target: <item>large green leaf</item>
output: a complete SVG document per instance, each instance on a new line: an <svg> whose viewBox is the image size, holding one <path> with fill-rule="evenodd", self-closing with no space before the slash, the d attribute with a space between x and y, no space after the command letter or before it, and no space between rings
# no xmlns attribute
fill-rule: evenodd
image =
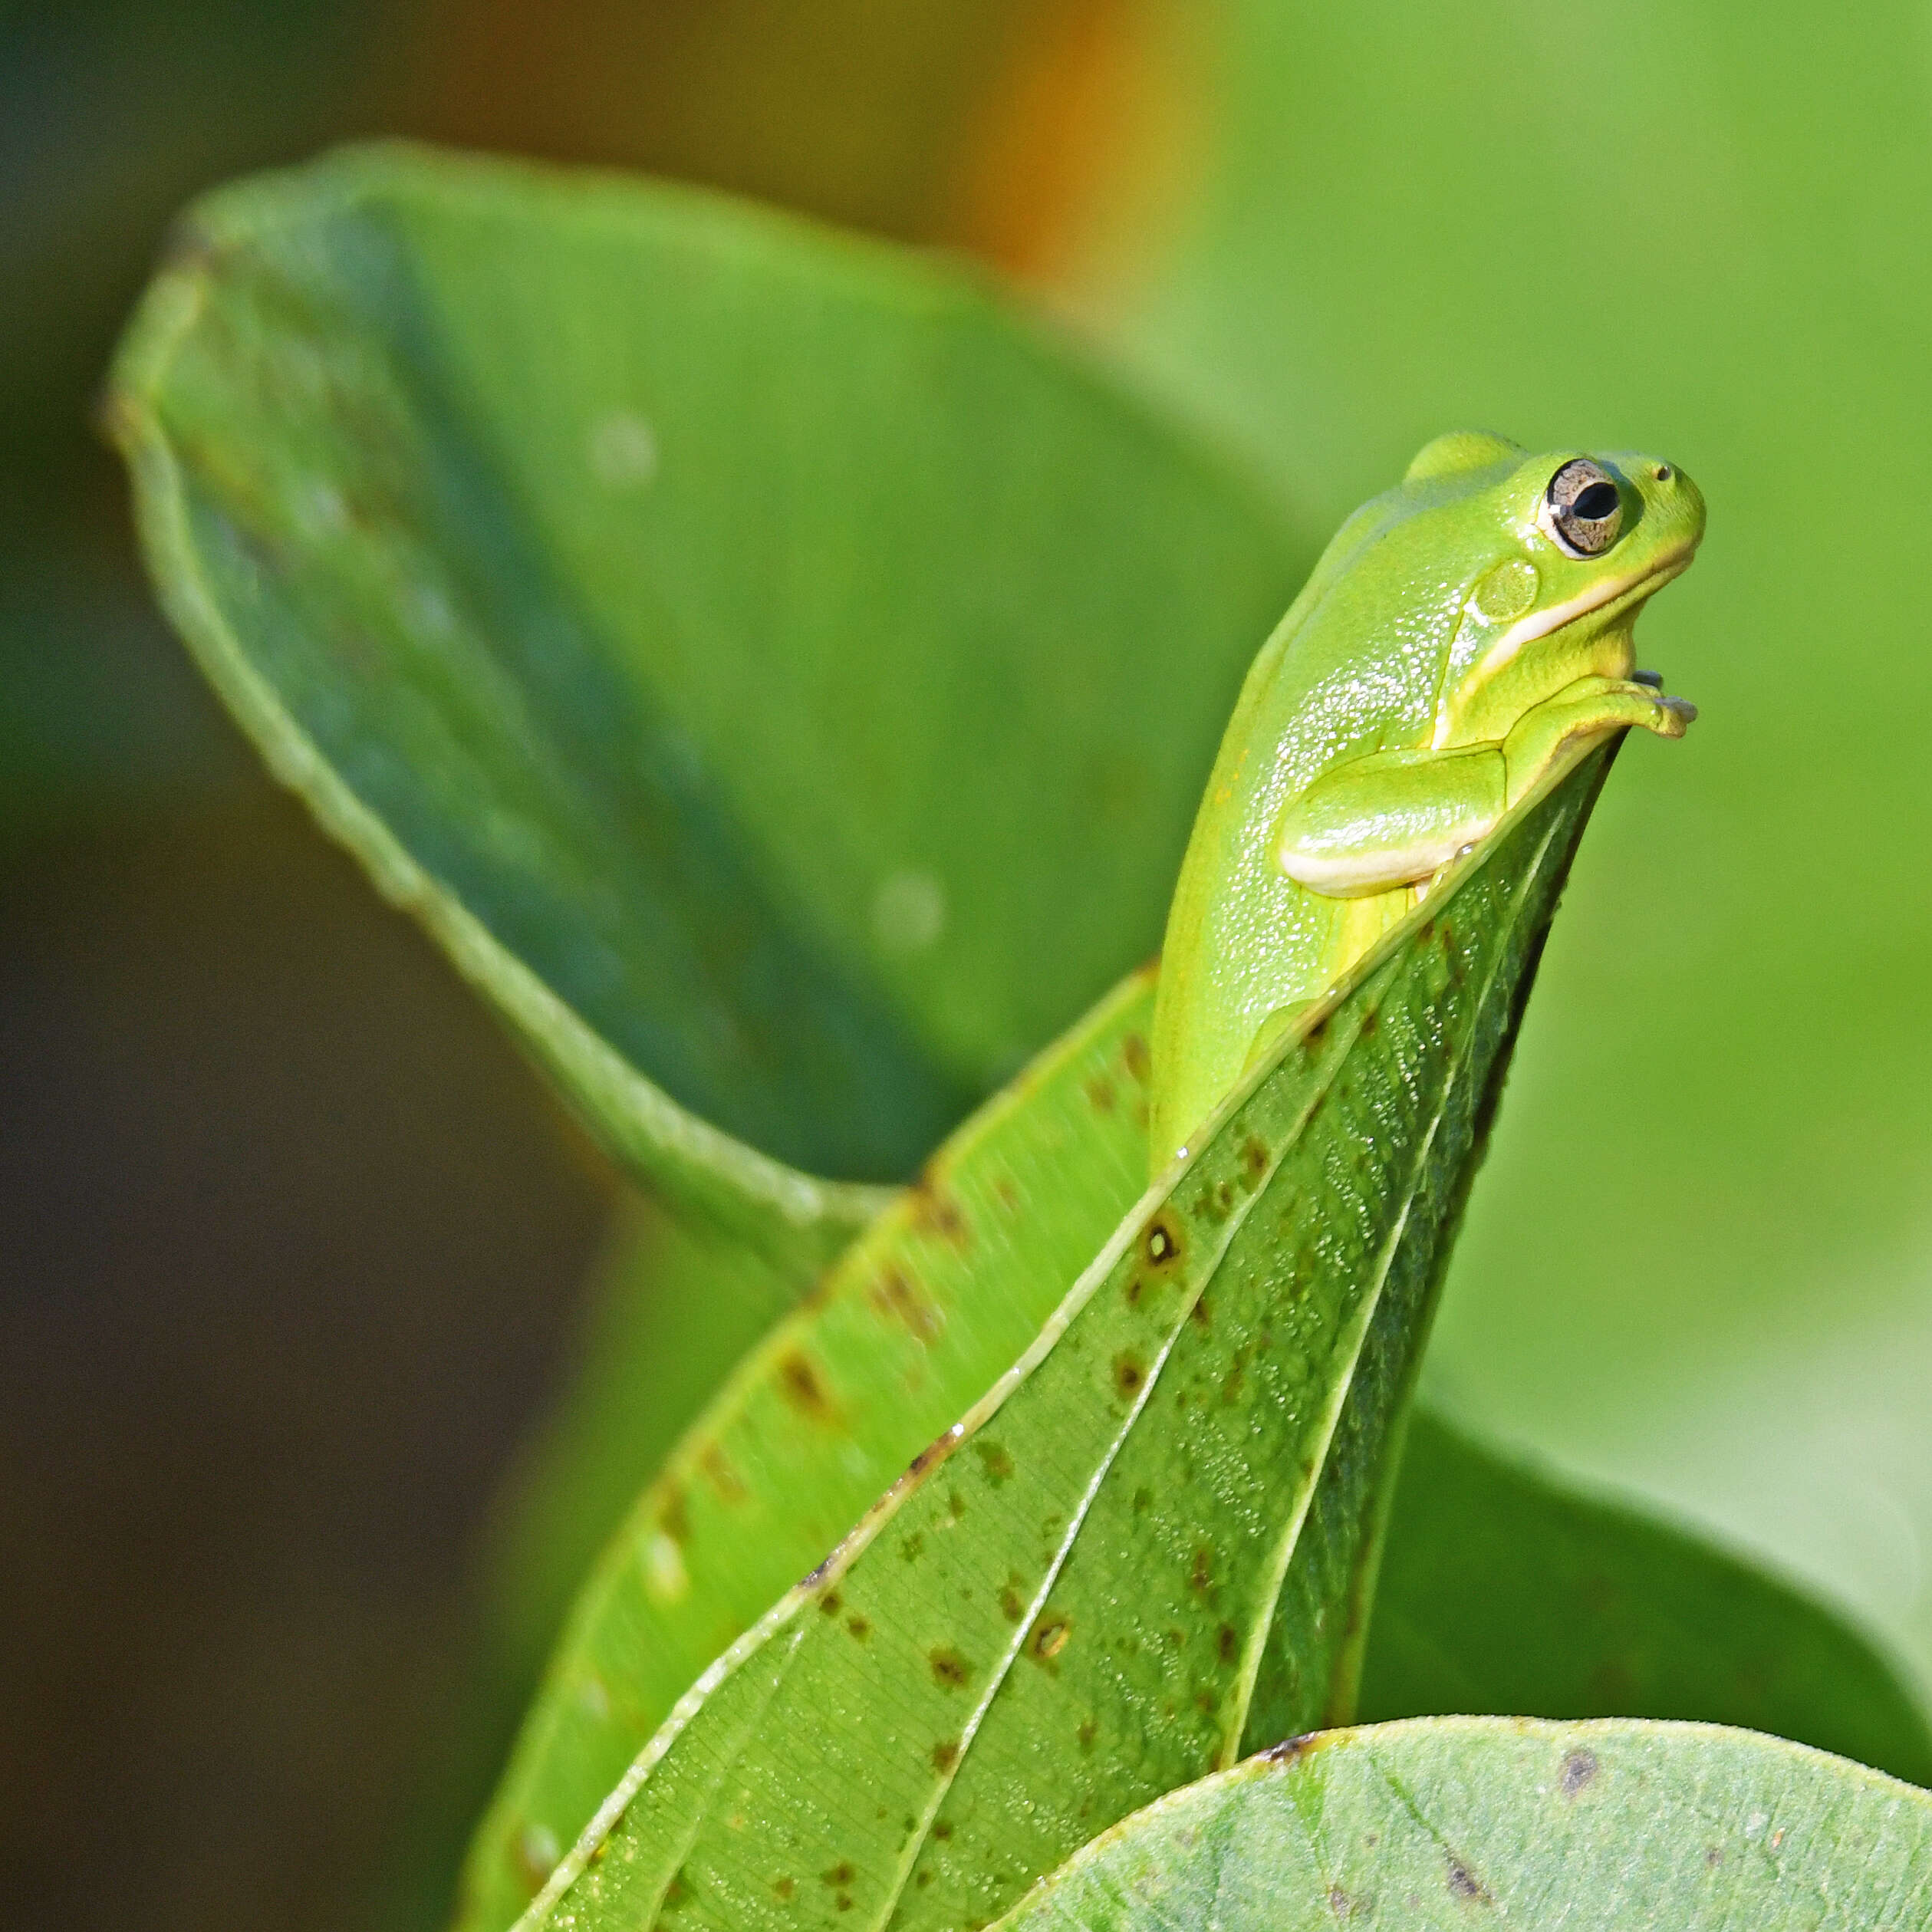
<svg viewBox="0 0 1932 1932"><path fill-rule="evenodd" d="M1440 1717L1306 1738L1166 1799L1087 1848L1001 1923L1003 1932L1165 1932L1212 1925L1219 1932L1323 1932L1355 1923L1423 1932L1489 1922L1573 1932L1625 1932L1638 1927L1703 1932L1914 1932L1932 1921L1932 1795L1828 1755L1776 1739L1718 1727L1612 1720L1573 1724Z"/></svg>
<svg viewBox="0 0 1932 1932"><path fill-rule="evenodd" d="M1440 1713L1497 1712L1558 1718L1621 1716L1696 1719L1774 1733L1840 1753L1924 1785L1932 1785L1932 1732L1897 1673L1868 1641L1796 1590L1666 1524L1626 1506L1564 1491L1533 1470L1486 1451L1423 1409L1414 1418L1392 1509L1363 1676L1358 1715L1368 1720Z"/></svg>
<svg viewBox="0 0 1932 1932"><path fill-rule="evenodd" d="M831 1253L881 1205L878 1191L814 1177L898 1178L966 1106L1154 942L1195 794L1245 661L1292 588L1295 549L1269 503L1091 374L1071 351L963 272L692 190L377 148L220 193L196 209L123 349L110 412L133 467L145 544L171 614L268 761L496 1004L615 1151L660 1190L775 1251Z"/></svg>
<svg viewBox="0 0 1932 1932"><path fill-rule="evenodd" d="M989 1919L1113 1819L1265 1739L1350 1708L1390 1457L1452 1229L1562 875L1606 762L1600 755L1512 822L1290 1035L1216 1115L1193 1157L1168 1172L1132 1210L1013 1368L927 1452L831 1556L697 1681L546 1885L531 1922L586 1928L647 1924L671 1908L693 1926L946 1925ZM834 1417L836 1397L813 1361L794 1363L795 1401Z"/></svg>
<svg viewBox="0 0 1932 1932"><path fill-rule="evenodd" d="M1143 971L1123 983L1015 1083L980 1109L728 1381L637 1505L587 1581L466 1865L459 1922L467 1932L498 1932L515 1918L691 1682L827 1552L922 1447L966 1410L1028 1347L1071 1282L1145 1184L1147 1052L1153 975ZM578 1470L607 1456L607 1438L572 1456L562 1443L554 1509L576 1502ZM538 1524L525 1547L540 1552L555 1540ZM600 1365L606 1381L625 1377L622 1360Z"/></svg>
<svg viewBox="0 0 1932 1932"><path fill-rule="evenodd" d="M1144 974L1127 982L948 1142L914 1191L889 1209L722 1390L609 1545L581 1597L466 1866L462 1923L471 1932L501 1932L692 1680L823 1554L913 1454L966 1409L1025 1348L1076 1269L1132 1204L1145 1173L1145 1048L1153 984ZM1868 1645L1816 1606L1673 1529L1579 1497L1489 1455L1425 1414L1417 1417L1398 1486L1364 1672L1363 1709L1376 1717L1452 1710L1692 1717L1770 1729L1922 1779L1932 1773L1925 1723L1908 1693ZM593 1371L613 1402L591 1404L547 1457L538 1519L520 1536L525 1637L560 1614L569 1581L595 1549L585 1497L605 1496L604 1523L617 1522L613 1462L642 1483L653 1459L617 1449L628 1432L620 1391L657 1385L668 1367L638 1268L614 1282L640 1312L605 1324ZM798 1363L834 1396L829 1412L799 1401Z"/></svg>

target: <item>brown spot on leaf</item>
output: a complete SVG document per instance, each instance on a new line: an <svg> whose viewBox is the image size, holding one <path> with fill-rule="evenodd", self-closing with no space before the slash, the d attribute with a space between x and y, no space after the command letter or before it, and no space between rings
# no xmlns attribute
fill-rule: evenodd
<svg viewBox="0 0 1932 1932"><path fill-rule="evenodd" d="M854 1867L848 1861L841 1861L820 1874L820 1882L828 1888L844 1887L851 1884L856 1874Z"/></svg>
<svg viewBox="0 0 1932 1932"><path fill-rule="evenodd" d="M1561 1789L1565 1798L1573 1799L1594 1779L1598 1772L1598 1762L1594 1753L1585 1749L1572 1752L1564 1760L1560 1776Z"/></svg>
<svg viewBox="0 0 1932 1932"><path fill-rule="evenodd" d="M1096 1720L1090 1717L1082 1721L1077 1730L1077 1739L1080 1746L1084 1751L1091 1751L1098 1734L1098 1725Z"/></svg>
<svg viewBox="0 0 1932 1932"><path fill-rule="evenodd" d="M871 1635L871 1625L864 1618L855 1613L848 1619L846 1627L851 1635L862 1643Z"/></svg>
<svg viewBox="0 0 1932 1932"><path fill-rule="evenodd" d="M773 1881L772 1888L775 1896L782 1901L788 1901L794 1897L796 1889L795 1880L788 1876L782 1876Z"/></svg>
<svg viewBox="0 0 1932 1932"><path fill-rule="evenodd" d="M680 1545L690 1540L690 1527L686 1498L682 1486L673 1483L666 1484L661 1494L659 1508L658 1523L663 1533Z"/></svg>
<svg viewBox="0 0 1932 1932"><path fill-rule="evenodd" d="M1269 1151L1266 1144L1259 1136L1250 1135L1243 1144L1242 1166L1251 1186L1258 1183L1266 1173L1269 1163Z"/></svg>
<svg viewBox="0 0 1932 1932"><path fill-rule="evenodd" d="M781 1393L794 1407L817 1422L829 1422L833 1417L833 1406L814 1365L801 1351L793 1350L782 1358L778 1366Z"/></svg>
<svg viewBox="0 0 1932 1932"><path fill-rule="evenodd" d="M1017 1575L1009 1575L1009 1579L999 1591L998 1601L1002 1614L1009 1622L1017 1624L1024 1614L1025 1603Z"/></svg>
<svg viewBox="0 0 1932 1932"><path fill-rule="evenodd" d="M1116 1091L1111 1082L1102 1076L1096 1075L1088 1079L1084 1084L1083 1090L1089 1104L1096 1112L1111 1114L1117 1104Z"/></svg>
<svg viewBox="0 0 1932 1932"><path fill-rule="evenodd" d="M971 1674L969 1664L956 1647L940 1645L929 1652L929 1663L934 1680L947 1689L956 1689L965 1686Z"/></svg>
<svg viewBox="0 0 1932 1932"><path fill-rule="evenodd" d="M913 1281L900 1269L889 1267L873 1285L869 1298L880 1314L900 1321L917 1340L930 1342L938 1336L944 1325L943 1315L934 1303L920 1292Z"/></svg>
<svg viewBox="0 0 1932 1932"><path fill-rule="evenodd" d="M1232 1625L1224 1623L1219 1626L1217 1635L1217 1651L1221 1663L1231 1666L1238 1660L1239 1652L1239 1635Z"/></svg>
<svg viewBox="0 0 1932 1932"><path fill-rule="evenodd" d="M1210 1545L1197 1546L1193 1556L1190 1574L1190 1588L1197 1594L1205 1594L1211 1586L1211 1575L1213 1552Z"/></svg>
<svg viewBox="0 0 1932 1932"><path fill-rule="evenodd" d="M1177 1220L1171 1213L1163 1210L1150 1221L1144 1232L1143 1249L1149 1264L1157 1269L1170 1269L1182 1259L1184 1250L1183 1238Z"/></svg>
<svg viewBox="0 0 1932 1932"><path fill-rule="evenodd" d="M1037 1661L1045 1663L1055 1660L1065 1647L1070 1632L1070 1621L1065 1616L1050 1614L1042 1618L1036 1624L1027 1641L1027 1653Z"/></svg>
<svg viewBox="0 0 1932 1932"><path fill-rule="evenodd" d="M914 1532L903 1539L900 1545L901 1559L909 1563L917 1561L923 1551L924 1542L923 1532Z"/></svg>
<svg viewBox="0 0 1932 1932"><path fill-rule="evenodd" d="M1150 1075L1150 1055L1145 1040L1137 1034L1128 1034L1123 1039L1121 1049L1122 1061L1129 1075L1136 1083L1145 1086Z"/></svg>
<svg viewBox="0 0 1932 1932"><path fill-rule="evenodd" d="M913 1224L923 1232L941 1236L963 1250L970 1245L970 1234L966 1219L957 1202L945 1192L930 1171L916 1178L909 1191Z"/></svg>
<svg viewBox="0 0 1932 1932"><path fill-rule="evenodd" d="M1493 1897L1473 1871L1453 1854L1447 1858L1447 1882L1449 1891L1457 1897L1473 1904L1493 1905Z"/></svg>
<svg viewBox="0 0 1932 1932"><path fill-rule="evenodd" d="M956 1739L943 1741L935 1744L931 1753L931 1760L936 1771L943 1775L950 1773L958 1763L961 1753L960 1743ZM936 1825L933 1833L934 1837L950 1836L950 1832L943 1831Z"/></svg>
<svg viewBox="0 0 1932 1932"><path fill-rule="evenodd" d="M1131 1351L1124 1351L1114 1358L1114 1372L1116 1387L1122 1394L1131 1397L1138 1393L1146 1381L1145 1364Z"/></svg>
<svg viewBox="0 0 1932 1932"><path fill-rule="evenodd" d="M1704 1856L1704 1862L1708 1868L1714 1869L1722 1864L1724 1855L1721 1847L1714 1845L1707 1847Z"/></svg>
<svg viewBox="0 0 1932 1932"><path fill-rule="evenodd" d="M973 1446L982 1465L988 1479L996 1489L1002 1486L1014 1474L1015 1465L1010 1455L999 1443L976 1437Z"/></svg>
<svg viewBox="0 0 1932 1932"><path fill-rule="evenodd" d="M821 1613L828 1616L836 1616L843 1607L842 1598L834 1591L827 1591L819 1601L818 1607Z"/></svg>
<svg viewBox="0 0 1932 1932"><path fill-rule="evenodd" d="M927 1444L909 1463L902 1480L908 1483L917 1481L930 1468L946 1459L956 1445L957 1438L949 1430Z"/></svg>
<svg viewBox="0 0 1932 1932"><path fill-rule="evenodd" d="M1321 1747L1323 1739L1320 1733L1305 1733L1280 1742L1263 1754L1266 1761L1273 1764L1285 1766L1294 1765Z"/></svg>

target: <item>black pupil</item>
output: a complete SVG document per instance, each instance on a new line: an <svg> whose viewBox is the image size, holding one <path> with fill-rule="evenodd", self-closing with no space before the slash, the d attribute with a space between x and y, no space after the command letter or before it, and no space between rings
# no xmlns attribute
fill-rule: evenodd
<svg viewBox="0 0 1932 1932"><path fill-rule="evenodd" d="M1601 480L1590 484L1577 495L1571 506L1570 515L1578 520L1598 521L1608 517L1618 509L1618 495L1614 485Z"/></svg>

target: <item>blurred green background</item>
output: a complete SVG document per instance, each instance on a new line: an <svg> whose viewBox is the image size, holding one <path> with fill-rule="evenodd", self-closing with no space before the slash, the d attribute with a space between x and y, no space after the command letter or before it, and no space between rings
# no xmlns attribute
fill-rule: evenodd
<svg viewBox="0 0 1932 1932"><path fill-rule="evenodd" d="M1920 963L1932 930L1929 657L1916 607L1930 385L1920 370L1932 149L1932 24L1920 10L1632 5L1595 14L1397 5L1370 13L1256 0L430 0L413 5L129 2L0 13L0 1786L10 1923L304 1927L364 1924L400 1810L449 1726L492 1496L569 1373L583 1277L615 1193L609 1177L439 960L263 778L151 611L127 535L122 479L87 422L110 349L176 207L202 185L380 130L663 170L762 194L894 236L973 249L1026 279L1114 360L1280 482L1315 534L1390 479L1427 436L1470 422L1534 442L1652 447L1690 469L1713 504L1704 558L1644 621L1644 654L1704 710L1687 744L1631 747L1582 851L1430 1358L1435 1391L1469 1419L1575 1470L1649 1493L1815 1583L1932 1671L1932 1012Z"/></svg>

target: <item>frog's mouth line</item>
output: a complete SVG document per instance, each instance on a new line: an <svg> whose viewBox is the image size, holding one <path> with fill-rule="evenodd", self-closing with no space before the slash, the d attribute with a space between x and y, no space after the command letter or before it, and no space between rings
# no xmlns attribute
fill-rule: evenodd
<svg viewBox="0 0 1932 1932"><path fill-rule="evenodd" d="M1473 668L1471 682L1485 683L1506 665L1526 645L1591 613L1641 601L1687 568L1694 555L1695 543L1688 543L1666 553L1645 571L1631 577L1609 580L1595 585L1568 601L1522 619L1502 634Z"/></svg>

